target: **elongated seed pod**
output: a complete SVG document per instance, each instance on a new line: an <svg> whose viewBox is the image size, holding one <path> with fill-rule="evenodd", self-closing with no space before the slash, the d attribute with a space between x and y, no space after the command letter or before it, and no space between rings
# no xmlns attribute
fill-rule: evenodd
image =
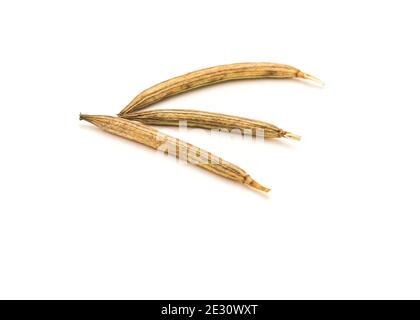
<svg viewBox="0 0 420 320"><path fill-rule="evenodd" d="M259 184L248 175L243 169L191 144L162 133L155 129L146 125L136 122L116 117L95 115L90 115L80 114L80 120L85 120L108 132L137 142L152 148L172 155L206 170L229 179L237 181L250 186L256 189L266 192L271 190Z"/></svg>
<svg viewBox="0 0 420 320"><path fill-rule="evenodd" d="M156 110L150 110L138 112L133 112L121 115L122 118L138 121L142 123L152 125L175 126L179 126L181 121L186 121L186 126L208 129L227 129L235 131L239 129L242 134L262 135L266 138L280 138L284 137L296 140L300 140L299 136L279 128L276 126L265 122L231 115L193 110L179 109L160 109Z"/></svg>
<svg viewBox="0 0 420 320"><path fill-rule="evenodd" d="M270 78L301 78L311 80L322 83L320 80L301 71L291 66L273 63L237 63L212 67L191 72L165 81L155 85L143 91L134 98L119 114L120 115L139 110L173 95L179 94L193 89L221 82L243 79Z"/></svg>

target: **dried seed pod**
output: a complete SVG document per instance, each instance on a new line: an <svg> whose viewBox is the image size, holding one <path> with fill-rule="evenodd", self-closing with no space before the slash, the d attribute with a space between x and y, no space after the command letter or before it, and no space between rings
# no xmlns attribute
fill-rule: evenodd
<svg viewBox="0 0 420 320"><path fill-rule="evenodd" d="M88 115L80 114L80 120L85 120L110 133L132 140L155 149L172 155L189 163L229 179L237 181L250 186L258 190L266 192L271 190L259 184L254 180L242 169L237 166L222 159L208 152L183 141L164 134L153 128L140 123L116 117L95 115Z"/></svg>
<svg viewBox="0 0 420 320"><path fill-rule="evenodd" d="M155 85L143 91L134 98L119 114L120 115L139 110L173 95L179 94L193 89L213 84L232 80L264 78L301 78L311 80L322 83L320 80L297 69L287 65L272 63L237 63L212 67L191 72L165 81Z"/></svg>
<svg viewBox="0 0 420 320"><path fill-rule="evenodd" d="M244 134L249 133L255 136L259 134L264 136L264 138L280 138L284 137L296 140L300 140L300 136L294 134L281 129L271 124L264 122L246 118L223 114L210 112L206 112L194 110L178 109L159 109L137 112L133 112L121 115L122 118L138 121L150 125L179 126L181 121L186 121L187 126L208 129L230 129L228 130L238 129Z"/></svg>

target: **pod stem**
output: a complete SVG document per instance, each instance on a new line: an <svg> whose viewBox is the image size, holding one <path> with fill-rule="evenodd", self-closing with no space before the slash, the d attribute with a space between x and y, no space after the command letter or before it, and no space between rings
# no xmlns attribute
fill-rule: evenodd
<svg viewBox="0 0 420 320"><path fill-rule="evenodd" d="M92 120L92 116L90 115L80 113L79 116L79 120L83 120L89 122L93 121Z"/></svg>

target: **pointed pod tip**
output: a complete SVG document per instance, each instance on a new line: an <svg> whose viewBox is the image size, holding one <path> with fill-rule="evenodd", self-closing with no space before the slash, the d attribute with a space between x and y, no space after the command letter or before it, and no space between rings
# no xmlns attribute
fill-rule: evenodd
<svg viewBox="0 0 420 320"><path fill-rule="evenodd" d="M135 118L136 115L131 113L119 113L117 116L124 119L130 120L134 118Z"/></svg>
<svg viewBox="0 0 420 320"><path fill-rule="evenodd" d="M284 137L292 140L299 141L301 140L301 136L294 134L290 132L286 132L284 135Z"/></svg>
<svg viewBox="0 0 420 320"><path fill-rule="evenodd" d="M244 183L250 186L255 189L268 193L271 189L263 186L261 185L257 182L251 178L247 179L246 179Z"/></svg>
<svg viewBox="0 0 420 320"><path fill-rule="evenodd" d="M321 80L318 78L309 74L305 73L301 71L300 70L297 74L297 77L300 78L312 81L322 87L326 86L325 85L325 83Z"/></svg>
<svg viewBox="0 0 420 320"><path fill-rule="evenodd" d="M132 112L135 106L135 105L132 100L132 102L131 102L123 109L118 113L119 118L120 117L125 114Z"/></svg>

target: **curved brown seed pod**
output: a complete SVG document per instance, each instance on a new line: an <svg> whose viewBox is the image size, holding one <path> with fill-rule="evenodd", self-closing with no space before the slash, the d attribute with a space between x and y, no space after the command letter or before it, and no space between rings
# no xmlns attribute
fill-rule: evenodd
<svg viewBox="0 0 420 320"><path fill-rule="evenodd" d="M300 78L307 79L322 83L320 80L301 71L291 66L273 63L237 63L212 67L191 72L165 81L155 85L143 91L134 98L119 114L120 115L142 109L148 106L171 96L178 94L197 88L221 82L243 79L270 78Z"/></svg>
<svg viewBox="0 0 420 320"><path fill-rule="evenodd" d="M261 121L240 117L218 113L181 109L160 109L137 112L133 112L121 115L122 118L138 121L150 125L179 126L180 121L186 121L187 126L208 129L240 129L242 133L248 132L254 136L258 134L264 135L264 138L280 138L284 137L296 140L300 140L300 136L294 134L281 129L274 125Z"/></svg>
<svg viewBox="0 0 420 320"><path fill-rule="evenodd" d="M143 124L116 117L95 115L88 115L80 114L80 120L85 120L108 132L137 142L150 147L154 149L163 151L187 162L226 178L237 181L250 186L256 189L266 192L271 190L259 184L254 180L242 169L237 166L222 159L208 152L183 141L164 134L153 128Z"/></svg>

